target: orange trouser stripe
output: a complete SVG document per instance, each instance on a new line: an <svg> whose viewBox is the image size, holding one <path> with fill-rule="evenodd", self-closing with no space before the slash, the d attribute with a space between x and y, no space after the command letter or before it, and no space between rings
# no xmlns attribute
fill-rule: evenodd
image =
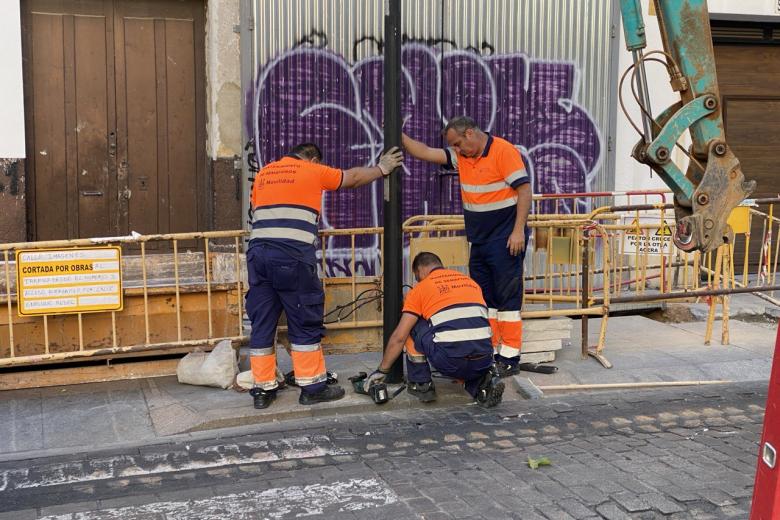
<svg viewBox="0 0 780 520"><path fill-rule="evenodd" d="M491 340L494 351L500 343L500 332L497 319L497 309L493 308L488 308L488 318L489 324L491 328L492 334Z"/></svg>
<svg viewBox="0 0 780 520"><path fill-rule="evenodd" d="M413 339L412 340L411 336L406 339L404 346L404 350L406 354L410 361L417 363L423 363L427 362L425 355L417 350L415 347Z"/></svg>
<svg viewBox="0 0 780 520"><path fill-rule="evenodd" d="M522 321L498 321L498 327L501 338L501 344L508 347L520 350L522 345Z"/></svg>
<svg viewBox="0 0 780 520"><path fill-rule="evenodd" d="M311 384L315 382L326 380L326 370L324 356L321 348L313 351L297 351L293 350L291 353L292 362L297 384Z"/></svg>
<svg viewBox="0 0 780 520"><path fill-rule="evenodd" d="M277 384L276 379L276 355L273 353L268 355L254 355L250 356L250 364L254 381L257 386L267 390L276 388Z"/></svg>
<svg viewBox="0 0 780 520"><path fill-rule="evenodd" d="M494 350L499 343L501 338L500 337L500 332L498 320L494 318L489 318L489 322L492 333L491 340Z"/></svg>

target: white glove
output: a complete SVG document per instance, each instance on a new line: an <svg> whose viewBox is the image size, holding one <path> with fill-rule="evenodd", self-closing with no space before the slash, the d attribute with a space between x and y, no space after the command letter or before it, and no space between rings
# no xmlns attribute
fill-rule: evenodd
<svg viewBox="0 0 780 520"><path fill-rule="evenodd" d="M383 176L387 176L389 174L403 163L403 154L398 147L393 147L381 156L378 164Z"/></svg>
<svg viewBox="0 0 780 520"><path fill-rule="evenodd" d="M373 372L364 380L363 384L363 388L366 393L373 384L383 382L387 374L387 373L378 369Z"/></svg>

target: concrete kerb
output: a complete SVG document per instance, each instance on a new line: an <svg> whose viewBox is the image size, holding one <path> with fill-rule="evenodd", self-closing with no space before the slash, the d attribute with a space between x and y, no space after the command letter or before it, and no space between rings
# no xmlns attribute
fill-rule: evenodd
<svg viewBox="0 0 780 520"><path fill-rule="evenodd" d="M353 395L349 389L347 397L337 402L320 404L300 410L291 411L286 407L270 408L264 413L253 410L251 400L247 394L246 408L249 413L244 417L205 422L192 429L187 431L129 441L105 443L98 446L90 445L82 445L59 448L38 449L5 453L0 453L0 463L23 460L64 456L82 453L98 454L137 449L146 447L249 435L282 433L288 435L292 432L311 429L321 423L329 422L335 417L353 418L367 415L390 416L394 412L403 411L415 408L424 409L433 409L456 405L475 406L467 394L459 395L455 391L440 393L436 402L423 404L413 397L399 398L383 405L376 405L365 396ZM352 398L360 398L361 402L356 402Z"/></svg>
<svg viewBox="0 0 780 520"><path fill-rule="evenodd" d="M476 406L461 387L441 379L436 380L439 400L426 406L404 392L388 404L377 406L366 396L355 395L346 380L346 376L376 364L378 355L373 353L364 359L357 356L335 356L329 368L340 371L340 384L347 388L347 397L340 401L305 407L297 403L298 389L283 390L275 403L268 410L253 410L251 396L231 391L177 384L175 377L86 385L72 391L59 388L35 392L13 391L0 393L0 418L7 434L25 435L30 424L47 433L42 440L5 447L0 462L123 448L130 448L246 434L288 432L340 418L362 416L367 424L392 417L392 413L446 407ZM582 360L577 349L569 347L559 350L558 372L552 375L523 373L507 383L504 400L517 402L514 406L543 406L547 401L525 402L517 391L518 379L525 379L548 394L544 387L609 383L644 383L717 379L743 381L768 377L776 330L764 324L742 323L736 344L728 347L717 345L706 347L701 343L701 322L694 327L661 323L642 317L619 317L610 319L613 340L607 344L616 366L608 371L590 360ZM95 437L90 425L77 420L61 421L49 414L66 414L81 402L75 394L85 395L84 406L100 406L117 424L122 435ZM149 424L143 428L126 433L145 413ZM602 391L580 386L565 393ZM738 370L737 362L748 363L750 370ZM717 364L718 371L696 369ZM637 330L654 332L637 336ZM571 342L578 344L575 329ZM657 344L657 337L666 339L662 345ZM81 445L66 446L68 442L81 442ZM20 424L14 431L13 420ZM69 406L54 405L61 401Z"/></svg>

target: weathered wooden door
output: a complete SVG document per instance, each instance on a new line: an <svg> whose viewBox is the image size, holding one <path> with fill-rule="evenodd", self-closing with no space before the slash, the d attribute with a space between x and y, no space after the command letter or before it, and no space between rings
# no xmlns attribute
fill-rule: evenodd
<svg viewBox="0 0 780 520"><path fill-rule="evenodd" d="M125 234L135 230L144 234L202 230L206 224L204 49L204 6L202 0L25 0L23 11L29 186L30 237L38 240Z"/></svg>
<svg viewBox="0 0 780 520"><path fill-rule="evenodd" d="M727 141L740 161L746 179L756 180L757 186L751 197L775 197L780 191L780 178L777 174L776 155L780 145L780 94L777 88L777 80L780 76L780 45L736 45L715 45L716 63L720 90L723 101L725 130ZM749 259L753 265L759 262L764 220L754 219L751 234ZM736 239L735 260L741 272L744 259L744 236Z"/></svg>

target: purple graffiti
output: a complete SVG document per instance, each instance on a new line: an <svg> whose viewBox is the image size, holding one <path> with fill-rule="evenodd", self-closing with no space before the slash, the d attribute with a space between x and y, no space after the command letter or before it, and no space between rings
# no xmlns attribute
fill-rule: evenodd
<svg viewBox="0 0 780 520"><path fill-rule="evenodd" d="M521 53L485 56L462 50L437 52L435 48L418 43L405 44L402 53L402 113L405 133L432 146L444 146L440 131L446 119L465 113L475 118L483 129L509 140L521 151L536 193L587 192L599 166L603 147L598 128L586 111L576 103L580 75L574 63L536 60ZM318 143L323 150L325 163L342 168L374 164L382 149L383 93L382 57L371 57L351 65L340 56L322 48L300 47L284 53L261 68L249 103L253 110L248 125L261 165L277 159L296 143L307 141ZM462 211L457 177L437 166L408 158L403 172L403 218L419 214L454 214ZM381 182L360 189L326 194L323 204L322 223L324 228L376 227L381 221ZM328 270L330 275L350 274L351 244L331 238ZM378 238L357 237L356 271L374 272L378 261Z"/></svg>

